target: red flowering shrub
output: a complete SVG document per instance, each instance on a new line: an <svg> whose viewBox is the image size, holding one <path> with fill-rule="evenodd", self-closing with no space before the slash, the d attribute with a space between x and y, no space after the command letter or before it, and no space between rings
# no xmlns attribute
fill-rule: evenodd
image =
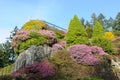
<svg viewBox="0 0 120 80"><path fill-rule="evenodd" d="M36 80L42 78L46 78L54 75L55 73L55 72L54 68L53 68L48 60L45 60L41 62L37 62L31 65L25 67L13 73L12 74L13 77L17 77L23 74L27 75L25 76L33 80Z"/></svg>
<svg viewBox="0 0 120 80"><path fill-rule="evenodd" d="M90 47L86 45L74 45L72 46L71 46L67 49L68 51L71 55L71 56L73 59L74 60L78 63L81 64L94 65L98 63L99 62L97 58L93 55L93 53L97 53L101 55L105 55L108 53L106 53L101 49L103 48L92 46L94 47Z"/></svg>

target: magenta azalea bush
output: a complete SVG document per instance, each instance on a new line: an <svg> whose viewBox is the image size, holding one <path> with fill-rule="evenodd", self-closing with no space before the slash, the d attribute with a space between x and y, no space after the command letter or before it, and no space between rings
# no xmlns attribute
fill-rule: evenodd
<svg viewBox="0 0 120 80"><path fill-rule="evenodd" d="M93 53L97 53L101 55L105 55L108 53L106 53L101 49L103 48L93 46L93 47L88 46L83 44L84 45L78 45L80 44L76 45L75 45L68 47L67 51L68 49L68 51L71 55L72 59L76 61L78 64L82 64L93 65L98 64L99 60L93 55Z"/></svg>
<svg viewBox="0 0 120 80"><path fill-rule="evenodd" d="M12 73L12 77L16 78L17 77L21 76L22 74L27 75L24 77L27 77L33 80L37 80L37 79L50 77L54 75L55 73L55 72L54 68L53 68L48 60L45 60L41 62L37 62L31 65L29 65L17 71Z"/></svg>

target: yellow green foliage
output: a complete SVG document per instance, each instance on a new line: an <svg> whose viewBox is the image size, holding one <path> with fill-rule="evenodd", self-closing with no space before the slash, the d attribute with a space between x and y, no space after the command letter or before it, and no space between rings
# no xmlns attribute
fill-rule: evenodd
<svg viewBox="0 0 120 80"><path fill-rule="evenodd" d="M106 32L105 35L105 37L111 40L115 38L114 34L111 32Z"/></svg>
<svg viewBox="0 0 120 80"><path fill-rule="evenodd" d="M68 28L68 31L66 35L67 47L71 46L71 45L74 45L74 42L75 44L88 44L89 40L88 40L88 36L86 31L85 28L83 26L80 20L79 20L79 18L77 17L77 15L74 16L74 18L70 21L70 23L69 23L69 28ZM79 39L79 37L83 37L82 39ZM83 40L83 39L85 39ZM81 40L81 41L80 40ZM84 40L85 40L85 41ZM83 42L84 41L84 42ZM79 43L80 42L80 43ZM84 42L85 42L85 43ZM87 43L86 43L87 42Z"/></svg>
<svg viewBox="0 0 120 80"><path fill-rule="evenodd" d="M42 45L47 43L47 39L43 36L35 32L31 32L30 35L30 39L27 40L22 42L21 43L17 48L16 53L18 53L22 52L28 48L32 45Z"/></svg>
<svg viewBox="0 0 120 80"><path fill-rule="evenodd" d="M14 64L12 64L10 65L5 67L1 69L0 70L0 76L4 76L9 75L12 73L13 67Z"/></svg>
<svg viewBox="0 0 120 80"><path fill-rule="evenodd" d="M43 22L39 20L30 20L30 21L24 24L23 27L24 30L38 30L45 29L47 25L48 24L46 24Z"/></svg>

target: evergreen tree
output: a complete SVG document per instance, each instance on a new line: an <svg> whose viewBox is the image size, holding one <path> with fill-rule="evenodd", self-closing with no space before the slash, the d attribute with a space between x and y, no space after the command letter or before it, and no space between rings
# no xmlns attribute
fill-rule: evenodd
<svg viewBox="0 0 120 80"><path fill-rule="evenodd" d="M114 24L113 30L116 31L120 31L120 12L119 12L116 17Z"/></svg>
<svg viewBox="0 0 120 80"><path fill-rule="evenodd" d="M1 44L0 45L0 67L4 67L13 63L14 63L15 59L15 54L13 49L10 44L10 43L13 38L13 37L19 29L16 27L18 26L16 26L13 31L12 31L10 36L6 42Z"/></svg>
<svg viewBox="0 0 120 80"><path fill-rule="evenodd" d="M93 31L92 37L94 38L95 37L103 37L104 35L104 29L102 25L101 25L99 21L96 20L95 25Z"/></svg>
<svg viewBox="0 0 120 80"><path fill-rule="evenodd" d="M82 45L82 41L83 43L85 43L87 44L88 43L87 38L88 36L86 31L83 26L81 22L77 16L76 14L74 17L70 22L67 34L66 35L67 46L73 45L74 44L81 43ZM81 41L80 39L81 39L83 40ZM83 42L84 41L85 41L87 42Z"/></svg>

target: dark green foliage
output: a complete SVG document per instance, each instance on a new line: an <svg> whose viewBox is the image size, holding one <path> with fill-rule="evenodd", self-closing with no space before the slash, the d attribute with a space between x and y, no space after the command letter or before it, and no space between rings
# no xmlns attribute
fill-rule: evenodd
<svg viewBox="0 0 120 80"><path fill-rule="evenodd" d="M88 38L91 38L92 36L93 31L92 27L88 27L90 26L86 27L86 31L88 35Z"/></svg>
<svg viewBox="0 0 120 80"><path fill-rule="evenodd" d="M9 65L13 63L14 63L15 59L15 56L14 51L10 44L10 43L13 38L13 37L19 29L18 30L17 26L12 30L14 31L11 31L10 37L8 37L5 43L0 44L0 67L4 67Z"/></svg>
<svg viewBox="0 0 120 80"><path fill-rule="evenodd" d="M74 17L70 22L67 34L66 35L67 47L73 44L71 43L74 43L75 39L77 42L77 38L81 36L82 37L88 37L88 36L85 29L84 28L81 22L77 16L76 14Z"/></svg>
<svg viewBox="0 0 120 80"><path fill-rule="evenodd" d="M119 12L116 17L114 21L114 23L113 30L116 31L120 31L120 12Z"/></svg>
<svg viewBox="0 0 120 80"><path fill-rule="evenodd" d="M99 23L100 22L96 20L95 25L93 31L92 38L99 37L103 37L104 35L104 30L103 26Z"/></svg>
<svg viewBox="0 0 120 80"><path fill-rule="evenodd" d="M15 59L15 57L13 49L12 49L9 41L4 42L6 43L0 44L0 67L4 67L13 63Z"/></svg>
<svg viewBox="0 0 120 80"><path fill-rule="evenodd" d="M92 44L96 46L102 47L104 51L109 53L110 54L114 54L113 45L109 39L102 37L97 37L92 39Z"/></svg>

